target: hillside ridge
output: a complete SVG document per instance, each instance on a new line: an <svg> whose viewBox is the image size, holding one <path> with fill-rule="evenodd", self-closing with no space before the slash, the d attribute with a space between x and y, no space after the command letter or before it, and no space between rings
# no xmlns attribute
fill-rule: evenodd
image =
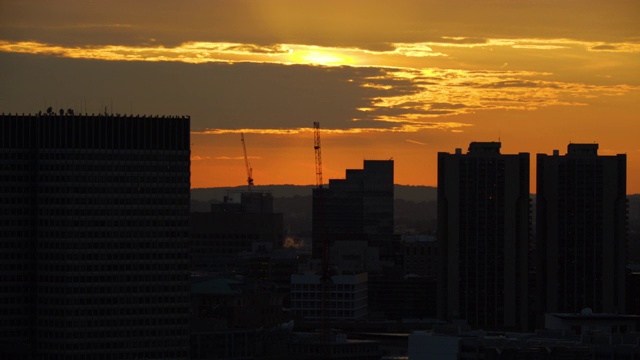
<svg viewBox="0 0 640 360"><path fill-rule="evenodd" d="M427 201L435 201L437 198L437 188L430 186L424 186L402 185L396 184L394 187L394 195L395 199L417 202ZM218 202L222 201L225 195L232 193L237 193L247 191L247 186L237 186L233 187L196 188L191 189L191 199L196 201L207 202L211 201ZM274 198L283 197L306 196L310 196L315 185L262 185L253 187L253 191L258 191L271 192Z"/></svg>

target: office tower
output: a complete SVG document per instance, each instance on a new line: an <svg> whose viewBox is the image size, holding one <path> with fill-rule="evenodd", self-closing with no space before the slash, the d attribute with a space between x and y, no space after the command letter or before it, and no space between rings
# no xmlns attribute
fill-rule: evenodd
<svg viewBox="0 0 640 360"><path fill-rule="evenodd" d="M529 248L531 244L530 226L529 171L529 153L509 155L500 154L501 142L472 142L466 155L458 148L454 154L439 152L438 157L438 247L440 263L438 287L438 317L450 321L458 319L466 320L472 327L487 329L526 329L528 325Z"/></svg>
<svg viewBox="0 0 640 360"><path fill-rule="evenodd" d="M98 116L75 115L61 111L59 116L53 113L33 115L0 115L0 243L2 247L0 294L0 357L15 359L112 359L188 359L190 288L189 278L188 233L190 169L189 117Z"/></svg>
<svg viewBox="0 0 640 360"><path fill-rule="evenodd" d="M365 247L374 247L379 248L382 255L390 248L393 238L394 224L394 165L393 160L364 160L364 169L347 169L345 179L330 179L328 188L314 189L313 196L313 241L312 250L314 258L322 258L322 237L326 236L330 244L340 241L362 241ZM325 234L320 234L323 229Z"/></svg>
<svg viewBox="0 0 640 360"><path fill-rule="evenodd" d="M591 308L593 312L625 313L625 279L627 226L626 177L626 154L607 156L598 155L598 144L568 144L568 153L562 157L556 149L552 155L537 154L537 242L541 288L540 292L542 309L545 313L568 312L577 313L586 308Z"/></svg>

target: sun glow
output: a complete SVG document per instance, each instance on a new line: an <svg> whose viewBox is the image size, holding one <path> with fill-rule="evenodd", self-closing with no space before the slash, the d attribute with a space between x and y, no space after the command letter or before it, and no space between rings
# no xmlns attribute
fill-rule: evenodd
<svg viewBox="0 0 640 360"><path fill-rule="evenodd" d="M353 59L349 56L335 52L331 52L323 50L299 50L292 52L291 57L294 62L298 63L316 65L330 66L353 65Z"/></svg>

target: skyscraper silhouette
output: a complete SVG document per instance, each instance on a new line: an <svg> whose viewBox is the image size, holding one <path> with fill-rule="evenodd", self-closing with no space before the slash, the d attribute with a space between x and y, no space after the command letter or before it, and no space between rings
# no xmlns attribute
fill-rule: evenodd
<svg viewBox="0 0 640 360"><path fill-rule="evenodd" d="M188 358L190 286L189 279L188 232L190 169L189 117L90 116L66 114L32 115L0 115L0 187L1 191L0 238L2 257L0 264L0 358L54 359L107 358L130 359Z"/></svg>
<svg viewBox="0 0 640 360"><path fill-rule="evenodd" d="M530 224L529 175L529 154L501 155L499 142L472 142L466 155L458 148L454 154L442 152L438 153L438 248L440 260L438 290L438 317L450 321L458 319L466 320L472 327L488 329L526 329L528 325L528 287L530 282L528 254L531 245Z"/></svg>
<svg viewBox="0 0 640 360"><path fill-rule="evenodd" d="M537 154L537 243L539 258L540 299L543 312L579 312L584 308L591 308L594 312L625 313L625 277L627 234L626 171L626 155L601 156L597 154L598 144L569 144L567 154L562 156L556 149L552 155Z"/></svg>
<svg viewBox="0 0 640 360"><path fill-rule="evenodd" d="M322 242L318 240L320 230L324 230L329 242L360 240L366 242L367 246L379 248L382 256L390 252L391 243L393 239L394 223L394 160L364 160L364 169L347 169L345 179L330 179L328 188L313 189L313 257L321 259L322 249ZM324 196L321 202L319 196Z"/></svg>

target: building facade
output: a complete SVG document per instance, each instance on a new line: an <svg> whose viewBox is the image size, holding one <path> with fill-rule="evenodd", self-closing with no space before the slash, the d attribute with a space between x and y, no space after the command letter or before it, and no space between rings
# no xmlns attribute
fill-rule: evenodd
<svg viewBox="0 0 640 360"><path fill-rule="evenodd" d="M537 154L537 214L536 233L539 258L539 276L542 313L577 313L587 307L595 313L625 313L625 295L627 228L626 171L626 154L607 156L598 155L598 144L569 144L567 153L561 156L556 149L552 155Z"/></svg>
<svg viewBox="0 0 640 360"><path fill-rule="evenodd" d="M438 254L439 258L438 285L438 318L450 321L459 319L466 320L472 327L488 329L526 329L529 325L529 287L530 282L529 253L531 247L529 181L529 153L506 155L500 153L501 144L497 142L484 143L472 142L466 155L458 148L454 154L442 152L438 154Z"/></svg>
<svg viewBox="0 0 640 360"><path fill-rule="evenodd" d="M368 247L377 247L382 257L391 252L390 248L393 240L394 224L394 165L393 160L364 160L364 169L347 169L345 179L330 179L328 188L314 189L313 196L313 237L312 252L314 258L322 258L322 239L326 237L330 245L337 241L365 241Z"/></svg>
<svg viewBox="0 0 640 360"><path fill-rule="evenodd" d="M329 309L328 315L331 320L355 320L367 318L368 310L368 273L344 274L331 276ZM323 287L325 286L321 281L321 276L314 273L299 273L291 275L291 305L293 313L301 316L307 320L320 320L324 319L322 299Z"/></svg>
<svg viewBox="0 0 640 360"><path fill-rule="evenodd" d="M33 115L0 115L0 243L2 247L0 294L0 357L36 359L116 358L127 359L165 358L188 359L190 297L188 235L190 168L189 117L161 117L55 114Z"/></svg>
<svg viewBox="0 0 640 360"><path fill-rule="evenodd" d="M240 202L233 202L227 199L223 203L212 204L210 213L198 212L191 212L189 221L190 235L191 269L195 271L208 271L223 258L232 258L241 254L256 253L263 253L282 247L284 240L284 226L283 213L273 213L273 197L271 193L259 192L242 192Z"/></svg>

